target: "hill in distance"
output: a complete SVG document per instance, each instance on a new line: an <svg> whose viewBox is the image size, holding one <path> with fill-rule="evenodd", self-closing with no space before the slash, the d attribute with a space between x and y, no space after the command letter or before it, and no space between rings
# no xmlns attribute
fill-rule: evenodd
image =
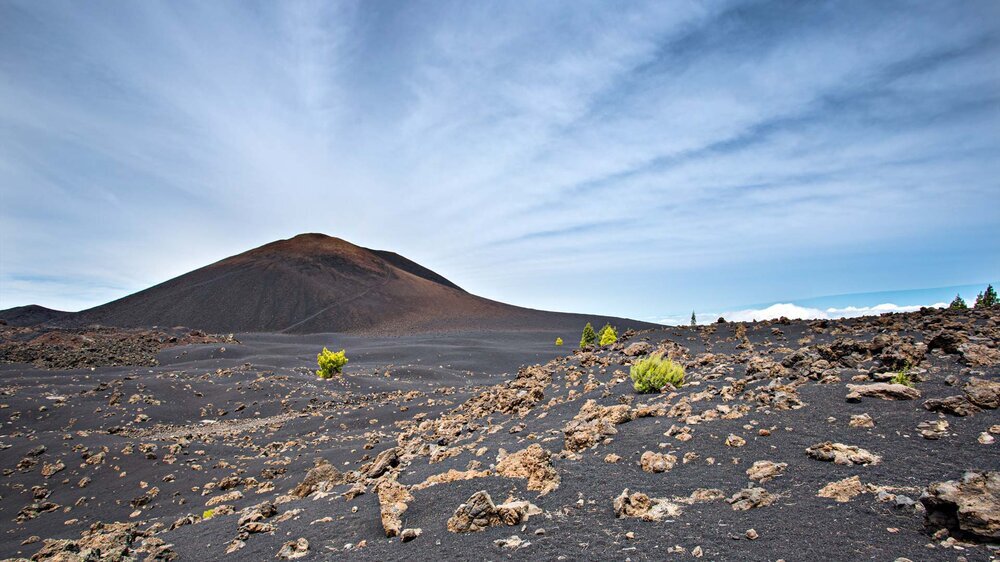
<svg viewBox="0 0 1000 562"><path fill-rule="evenodd" d="M124 327L183 326L218 332L286 332L290 333L353 332L395 334L441 331L531 329L580 329L585 322L611 322L620 328L653 326L647 323L616 318L548 312L514 306L472 295L442 276L396 253L362 248L341 239L320 234L302 234L292 238L273 242L193 271L150 288L94 308L51 319L62 324L78 325L99 324ZM38 317L47 316L36 310Z"/></svg>
<svg viewBox="0 0 1000 562"><path fill-rule="evenodd" d="M51 309L38 305L32 305L20 306L0 311L0 321L6 322L9 326L31 326L53 322L58 322L67 318L71 317L73 313Z"/></svg>

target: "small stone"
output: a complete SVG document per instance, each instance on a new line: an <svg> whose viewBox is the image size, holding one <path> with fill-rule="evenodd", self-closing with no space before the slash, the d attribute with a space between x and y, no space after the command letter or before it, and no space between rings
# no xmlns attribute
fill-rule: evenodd
<svg viewBox="0 0 1000 562"><path fill-rule="evenodd" d="M849 426L855 428L870 428L875 426L874 422L872 417L867 413L852 415L849 422Z"/></svg>
<svg viewBox="0 0 1000 562"><path fill-rule="evenodd" d="M401 542L405 543L413 540L418 537L422 534L422 528L407 528L402 530L401 535Z"/></svg>
<svg viewBox="0 0 1000 562"><path fill-rule="evenodd" d="M751 528L751 529L747 530L745 534L746 538L750 540L756 540L759 536L759 535L755 529Z"/></svg>
<svg viewBox="0 0 1000 562"><path fill-rule="evenodd" d="M522 539L516 535L512 535L511 537L504 539L499 539L494 541L494 545L510 550L516 550L530 546L531 543Z"/></svg>
<svg viewBox="0 0 1000 562"><path fill-rule="evenodd" d="M290 559L297 559L308 555L309 549L309 541L303 537L301 537L293 541L285 542L277 554L277 558Z"/></svg>
<svg viewBox="0 0 1000 562"><path fill-rule="evenodd" d="M744 446L746 444L746 440L741 437L734 434L730 434L727 438L725 442L727 446L736 448Z"/></svg>

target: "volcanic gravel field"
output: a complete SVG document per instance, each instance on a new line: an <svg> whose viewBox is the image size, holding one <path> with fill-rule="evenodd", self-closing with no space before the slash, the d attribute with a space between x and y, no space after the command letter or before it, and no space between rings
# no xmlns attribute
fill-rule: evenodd
<svg viewBox="0 0 1000 562"><path fill-rule="evenodd" d="M579 334L553 330L465 332L389 337L331 334L242 334L187 346L183 337L157 352L155 364L51 370L24 363L0 364L0 557L52 560L403 559L476 560L812 560L988 560L996 557L1000 530L1000 415L1000 309L936 310L835 321L779 321L628 331L611 347L575 351ZM686 384L654 394L636 394L628 375L631 363L659 352L686 366ZM316 353L323 348L345 349L350 360L341 376L326 381L315 377ZM885 384L904 369L915 386Z"/></svg>

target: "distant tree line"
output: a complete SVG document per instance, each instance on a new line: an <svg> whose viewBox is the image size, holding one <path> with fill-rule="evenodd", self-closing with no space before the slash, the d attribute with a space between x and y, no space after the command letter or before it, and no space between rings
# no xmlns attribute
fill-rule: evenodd
<svg viewBox="0 0 1000 562"><path fill-rule="evenodd" d="M1000 305L1000 301L994 288L989 284L985 291L978 294L974 303L974 308L988 308ZM949 305L949 309L967 309L968 307L965 300L958 294Z"/></svg>

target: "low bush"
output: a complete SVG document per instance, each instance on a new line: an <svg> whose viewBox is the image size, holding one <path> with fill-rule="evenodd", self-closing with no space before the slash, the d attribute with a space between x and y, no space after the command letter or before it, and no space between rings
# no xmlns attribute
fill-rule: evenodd
<svg viewBox="0 0 1000 562"><path fill-rule="evenodd" d="M904 385L913 388L914 384L910 376L909 377L908 369L903 369L896 374L890 381L891 383Z"/></svg>
<svg viewBox="0 0 1000 562"><path fill-rule="evenodd" d="M563 341L561 337L557 337L555 341L555 345L558 346L562 346L564 342Z"/></svg>
<svg viewBox="0 0 1000 562"><path fill-rule="evenodd" d="M319 378L324 379L328 379L342 372L343 366L348 363L344 349L337 352L333 352L324 347L322 351L317 357L317 363L320 368L316 373Z"/></svg>
<svg viewBox="0 0 1000 562"><path fill-rule="evenodd" d="M683 367L660 355L653 355L637 361L631 368L630 376L634 383L635 390L640 393L647 393L658 392L668 384L678 388L682 386L684 382L685 372Z"/></svg>

